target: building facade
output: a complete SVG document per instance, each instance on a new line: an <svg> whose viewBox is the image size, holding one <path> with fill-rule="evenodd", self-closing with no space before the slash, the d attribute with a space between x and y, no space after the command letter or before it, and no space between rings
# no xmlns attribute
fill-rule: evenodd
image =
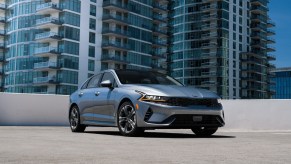
<svg viewBox="0 0 291 164"><path fill-rule="evenodd" d="M271 28L274 27L274 23L270 21L268 14L268 0L173 0L170 6L171 10L171 18L170 23L171 27L171 41L172 45L170 49L171 54L169 57L169 71L171 75L186 85L193 85L211 90L218 93L222 97L227 99L244 98L270 98L271 93L268 87L270 84L269 70L275 67L268 61L275 60L275 57L270 54L275 49L269 45L275 42L271 36L275 34Z"/></svg>
<svg viewBox="0 0 291 164"><path fill-rule="evenodd" d="M273 76L272 81L275 83L271 86L271 90L275 93L272 97L274 99L291 99L291 67L287 67L285 68L278 68L274 70L272 70L272 73L274 74L274 78Z"/></svg>
<svg viewBox="0 0 291 164"><path fill-rule="evenodd" d="M0 7L0 68L1 90L6 92L29 93L70 94L89 77L103 69L149 69L161 72L165 72L168 43L167 26L168 1L164 0L144 0L140 1L130 0L48 0L2 0Z"/></svg>
<svg viewBox="0 0 291 164"><path fill-rule="evenodd" d="M269 62L276 59L269 53L275 50L270 44L275 43L272 38L274 25L268 16L268 0L81 0L0 0L0 82L1 90L6 92L29 93L39 93L70 94L89 77L102 69L144 69L167 73L171 75L186 85L193 85L211 90L218 93L222 97L227 99L238 98L269 98L272 93L269 88L271 75L269 71L275 66Z"/></svg>

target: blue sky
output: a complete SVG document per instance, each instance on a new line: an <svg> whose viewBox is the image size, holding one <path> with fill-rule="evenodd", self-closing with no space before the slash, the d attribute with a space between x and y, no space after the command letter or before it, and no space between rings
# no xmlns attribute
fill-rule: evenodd
<svg viewBox="0 0 291 164"><path fill-rule="evenodd" d="M291 67L291 0L270 0L269 8L270 10L270 16L271 18L276 24L275 30L276 32L275 38L276 42L275 46L277 51L273 54L276 55L277 59L274 63L275 63L277 68L282 67Z"/></svg>

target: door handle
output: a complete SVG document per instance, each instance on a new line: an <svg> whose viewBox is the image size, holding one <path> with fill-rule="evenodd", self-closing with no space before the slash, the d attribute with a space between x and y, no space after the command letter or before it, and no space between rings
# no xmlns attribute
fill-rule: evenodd
<svg viewBox="0 0 291 164"><path fill-rule="evenodd" d="M79 97L83 96L83 94L85 93L81 92L79 93Z"/></svg>
<svg viewBox="0 0 291 164"><path fill-rule="evenodd" d="M98 92L95 92L95 96L99 96L100 92L96 91Z"/></svg>

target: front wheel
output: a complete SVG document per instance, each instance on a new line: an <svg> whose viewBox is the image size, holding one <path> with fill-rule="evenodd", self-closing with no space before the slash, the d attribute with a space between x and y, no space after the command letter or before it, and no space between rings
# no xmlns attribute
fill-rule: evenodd
<svg viewBox="0 0 291 164"><path fill-rule="evenodd" d="M213 135L218 129L218 127L196 127L198 128L193 128L191 129L195 134L196 135L200 137L207 137Z"/></svg>
<svg viewBox="0 0 291 164"><path fill-rule="evenodd" d="M71 131L74 132L84 132L84 131L86 127L85 125L80 124L80 115L79 110L77 106L73 106L70 111L69 119L70 123Z"/></svg>
<svg viewBox="0 0 291 164"><path fill-rule="evenodd" d="M121 134L125 136L137 136L143 133L145 131L141 128L138 128L137 125L137 121L136 112L131 102L124 102L120 107L118 111L117 120L118 128Z"/></svg>

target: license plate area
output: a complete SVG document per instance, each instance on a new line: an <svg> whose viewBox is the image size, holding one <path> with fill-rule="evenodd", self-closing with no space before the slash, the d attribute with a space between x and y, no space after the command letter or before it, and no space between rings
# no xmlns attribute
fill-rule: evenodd
<svg viewBox="0 0 291 164"><path fill-rule="evenodd" d="M201 122L203 119L203 117L201 116L193 116L192 119L194 122Z"/></svg>

